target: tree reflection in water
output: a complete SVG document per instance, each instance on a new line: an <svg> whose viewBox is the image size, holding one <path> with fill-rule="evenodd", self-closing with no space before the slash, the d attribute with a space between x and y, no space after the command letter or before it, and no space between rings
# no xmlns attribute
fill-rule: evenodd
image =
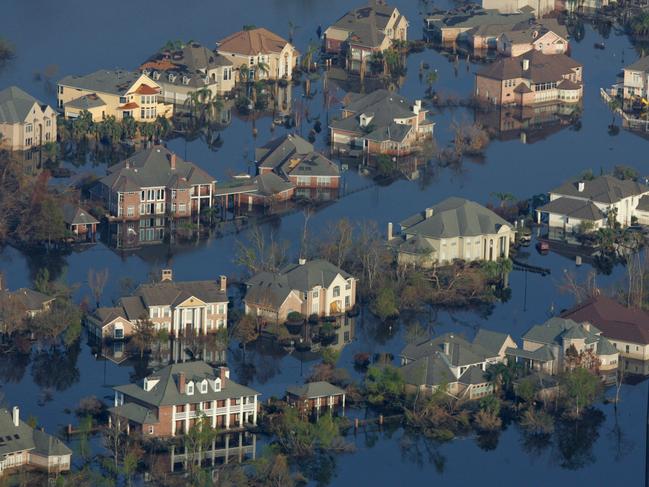
<svg viewBox="0 0 649 487"><path fill-rule="evenodd" d="M592 450L593 446L600 435L599 430L605 419L605 415L600 409L590 408L584 411L579 419L565 418L560 419L555 424L556 454L556 459L561 467L572 470L576 470L587 466L595 461L595 456Z"/></svg>
<svg viewBox="0 0 649 487"><path fill-rule="evenodd" d="M49 389L59 392L66 390L79 381L80 376L80 372L77 366L77 360L81 349L80 340L78 340L68 347L60 346L54 346L34 352L32 362L32 377L35 384L45 390Z"/></svg>
<svg viewBox="0 0 649 487"><path fill-rule="evenodd" d="M434 465L436 472L440 475L444 473L446 462L446 457L440 451L440 447L442 443L418 434L404 433L400 441L401 453L402 459L412 463L421 468L428 464Z"/></svg>

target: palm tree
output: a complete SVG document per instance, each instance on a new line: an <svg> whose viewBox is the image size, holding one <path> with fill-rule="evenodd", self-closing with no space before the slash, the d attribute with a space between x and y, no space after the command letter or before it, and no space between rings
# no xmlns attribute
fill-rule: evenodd
<svg viewBox="0 0 649 487"><path fill-rule="evenodd" d="M263 77L259 75L262 73L264 74L263 78L267 78L270 71L270 67L267 63L263 62L260 62L256 64L256 68L254 72L255 80L256 81L258 81Z"/></svg>
<svg viewBox="0 0 649 487"><path fill-rule="evenodd" d="M293 39L295 34L295 31L301 27L297 25L290 20L288 22L288 39L290 43L293 43Z"/></svg>
<svg viewBox="0 0 649 487"><path fill-rule="evenodd" d="M500 207L502 208L504 207L506 202L510 202L515 200L515 196L513 194L505 192L495 192L490 195L500 201Z"/></svg>
<svg viewBox="0 0 649 487"><path fill-rule="evenodd" d="M426 78L427 88L427 92L431 97L433 93L433 85L437 82L438 78L438 75L437 70L433 70L428 73Z"/></svg>
<svg viewBox="0 0 649 487"><path fill-rule="evenodd" d="M195 92L190 92L184 102L185 109L187 108L191 118L194 119L197 113L199 105L199 95L197 91L193 91Z"/></svg>
<svg viewBox="0 0 649 487"><path fill-rule="evenodd" d="M312 67L315 56L319 50L319 46L313 43L309 43L308 49L302 58L302 64L303 68L307 73L311 72Z"/></svg>

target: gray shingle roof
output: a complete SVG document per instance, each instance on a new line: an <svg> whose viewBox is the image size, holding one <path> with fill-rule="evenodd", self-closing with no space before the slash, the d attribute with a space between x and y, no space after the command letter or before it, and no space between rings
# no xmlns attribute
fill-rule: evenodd
<svg viewBox="0 0 649 487"><path fill-rule="evenodd" d="M606 218L606 215L591 201L579 200L567 197L560 197L538 208L538 211L563 215L584 220L597 221Z"/></svg>
<svg viewBox="0 0 649 487"><path fill-rule="evenodd" d="M28 424L19 419L19 425L16 427L13 422L12 413L6 409L0 409L0 458L8 454L27 450L34 451L44 456L53 455L67 455L72 453L70 449L58 439L46 433L36 429L31 428Z"/></svg>
<svg viewBox="0 0 649 487"><path fill-rule="evenodd" d="M387 25L395 9L396 8L387 5L377 4L375 5L367 5L350 11L333 24L335 28L349 32L348 40L353 41L354 43L369 47L377 47L381 45L386 35L382 31Z"/></svg>
<svg viewBox="0 0 649 487"><path fill-rule="evenodd" d="M255 150L259 168L269 168L286 177L290 175L320 176L339 176L339 170L337 165L327 158L314 150L313 145L301 137L293 134L288 134L272 140L260 148Z"/></svg>
<svg viewBox="0 0 649 487"><path fill-rule="evenodd" d="M80 110L88 110L102 106L107 105L98 95L94 94L85 95L65 103L65 107L73 108Z"/></svg>
<svg viewBox="0 0 649 487"><path fill-rule="evenodd" d="M400 356L409 360L418 360L424 357L437 353L445 353L449 363L454 366L465 366L480 363L497 356L497 354L492 354L477 343L472 343L457 334L448 333L437 337L417 343L409 344L401 351ZM448 346L448 353L444 352L446 343Z"/></svg>
<svg viewBox="0 0 649 487"><path fill-rule="evenodd" d="M590 324L590 330L586 330L585 326L570 319L554 317L540 325L536 325L529 329L522 337L527 340L548 345L557 344L562 344L563 339L586 339L587 344L598 340L600 331L595 327Z"/></svg>
<svg viewBox="0 0 649 487"><path fill-rule="evenodd" d="M454 382L456 380L448 364L440 352L435 352L418 360L409 363L399 368L405 382L408 384L419 386L423 385L432 386L438 386L442 384Z"/></svg>
<svg viewBox="0 0 649 487"><path fill-rule="evenodd" d="M189 185L214 183L216 179L194 164L184 160L176 155L176 167L172 170L171 159L173 153L163 146L158 145L137 152L127 159L107 169L109 174L101 179L101 183L118 192L138 191L145 187L163 187L172 188L185 187Z"/></svg>
<svg viewBox="0 0 649 487"><path fill-rule="evenodd" d="M70 204L63 204L63 214L65 223L69 224L82 225L90 225L100 223L86 211L74 205Z"/></svg>
<svg viewBox="0 0 649 487"><path fill-rule="evenodd" d="M310 382L300 386L287 387L287 393L302 398L312 399L320 397L336 396L344 394L344 390L325 381L318 381L316 382Z"/></svg>
<svg viewBox="0 0 649 487"><path fill-rule="evenodd" d="M425 219L425 212L418 213L399 223L407 235L419 235L430 238L447 238L465 236L473 236L497 233L502 226L512 228L510 224L492 211L477 203L462 198L452 197L446 199L430 208L433 212L431 217Z"/></svg>
<svg viewBox="0 0 649 487"><path fill-rule="evenodd" d="M272 172L258 175L253 180L257 187L256 193L260 195L268 197L293 189L294 185Z"/></svg>
<svg viewBox="0 0 649 487"><path fill-rule="evenodd" d="M501 349L509 337L510 336L506 333L480 328L474 338L473 343L480 346L494 356L498 356Z"/></svg>
<svg viewBox="0 0 649 487"><path fill-rule="evenodd" d="M521 348L507 348L505 352L507 356L512 356L521 358L543 362L546 362L556 360L552 351L547 345L543 345L543 346L533 351L525 350Z"/></svg>
<svg viewBox="0 0 649 487"><path fill-rule="evenodd" d="M123 95L127 93L129 89L141 75L138 71L115 70L100 70L84 75L75 75L67 76L59 81L60 85L84 89L90 91L100 93L107 93L115 95Z"/></svg>
<svg viewBox="0 0 649 487"><path fill-rule="evenodd" d="M627 197L640 195L649 192L649 186L630 180L621 180L610 175L603 175L587 181L577 180L567 182L557 188L550 191L550 193L571 197L575 197L587 199L601 203L610 204L618 202L622 199ZM579 183L583 181L584 187L583 191L579 191Z"/></svg>
<svg viewBox="0 0 649 487"><path fill-rule="evenodd" d="M218 392L209 387L207 393L201 393L199 388L195 386L194 395L180 394L178 382L181 373L184 373L187 381L191 380L198 382L204 379L214 379L218 377L217 372L208 363L201 361L170 364L160 370L154 375L160 381L148 391L138 384L129 384L115 387L114 389L144 405L149 405L155 407L182 404L189 402L208 401L259 395L257 391L227 379Z"/></svg>
<svg viewBox="0 0 649 487"><path fill-rule="evenodd" d="M24 122L35 104L42 110L46 105L16 86L10 86L0 91L0 123L12 124Z"/></svg>
<svg viewBox="0 0 649 487"><path fill-rule="evenodd" d="M142 284L135 290L134 295L141 298L145 306L175 305L193 296L207 303L222 303L227 302L227 296L225 292L220 290L219 284L215 281L165 281L156 283Z"/></svg>
<svg viewBox="0 0 649 487"><path fill-rule="evenodd" d="M16 299L20 301L27 311L37 312L43 309L44 306L48 303L54 301L55 298L31 289L25 288L20 288L14 291L1 290L0 293L7 293L11 295Z"/></svg>
<svg viewBox="0 0 649 487"><path fill-rule="evenodd" d="M118 318L126 319L126 315L122 307L101 307L93 310L92 316L104 326L109 323Z"/></svg>
<svg viewBox="0 0 649 487"><path fill-rule="evenodd" d="M625 70L640 71L646 72L649 71L649 56L645 56L640 58L633 63L629 65L624 68Z"/></svg>
<svg viewBox="0 0 649 487"><path fill-rule="evenodd" d="M613 346L609 340L603 337L601 337L597 344L597 348L596 351L598 355L613 355L618 353L617 349Z"/></svg>
<svg viewBox="0 0 649 487"><path fill-rule="evenodd" d="M505 80L517 78L528 79L535 83L558 82L562 80L564 76L572 73L574 68L583 66L571 58L563 54L546 55L539 51L532 50L522 55L516 57L502 58L486 66L477 72L477 76L485 77L498 80ZM529 68L526 70L523 69L523 60L529 60Z"/></svg>
<svg viewBox="0 0 649 487"><path fill-rule="evenodd" d="M474 365L469 367L460 377L458 380L460 383L470 385L481 384L489 382L485 375L485 372L479 367Z"/></svg>
<svg viewBox="0 0 649 487"><path fill-rule="evenodd" d="M155 424L159 422L159 420L154 410L138 404L129 402L119 406L110 408L109 411L119 417L125 418L138 424Z"/></svg>

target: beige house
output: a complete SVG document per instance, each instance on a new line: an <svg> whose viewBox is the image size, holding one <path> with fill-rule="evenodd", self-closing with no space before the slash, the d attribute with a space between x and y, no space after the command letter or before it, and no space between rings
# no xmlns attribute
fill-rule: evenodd
<svg viewBox="0 0 649 487"><path fill-rule="evenodd" d="M234 71L240 72L242 66L246 66L250 72L250 76L259 79L291 79L293 71L297 65L299 53L293 45L283 38L264 28L257 28L237 32L217 42L217 52L232 63Z"/></svg>
<svg viewBox="0 0 649 487"><path fill-rule="evenodd" d="M624 73L622 86L616 85L613 88L613 94L621 95L624 100L632 100L638 98L649 98L649 56L644 56L628 66L622 68Z"/></svg>
<svg viewBox="0 0 649 487"><path fill-rule="evenodd" d="M578 323L570 319L555 317L540 325L535 325L523 335L523 349L516 348L506 350L506 355L516 361L525 363L531 370L538 370L550 374L558 374L564 371L572 360L579 360L582 367L597 369L603 372L609 372L617 369L619 356L618 351L599 329L587 322ZM573 354L579 354L578 359ZM593 364L592 359L598 362Z"/></svg>
<svg viewBox="0 0 649 487"><path fill-rule="evenodd" d="M392 47L394 41L407 41L408 20L399 11L396 7L377 2L371 2L370 4L350 11L324 31L324 45L326 53L335 54L346 54L350 69L358 69L373 53L382 52Z"/></svg>
<svg viewBox="0 0 649 487"><path fill-rule="evenodd" d="M291 312L297 312L305 316L314 314L320 316L332 316L339 315L353 308L356 302L356 279L341 269L324 260L305 261L301 258L297 264L290 264L277 273L262 272L254 276L246 283L247 291L244 300L246 314L251 314L271 322L284 322Z"/></svg>
<svg viewBox="0 0 649 487"><path fill-rule="evenodd" d="M609 214L614 214L616 222L625 227L631 225L636 219L640 223L645 224L649 223L649 186L632 180L622 180L610 175L603 175L590 180L576 180L567 182L549 192L550 202L537 209L537 221L545 223L552 228L561 228L565 231L579 230L583 223L588 223L594 230L606 226Z"/></svg>
<svg viewBox="0 0 649 487"><path fill-rule="evenodd" d="M10 86L0 92L0 147L15 151L27 150L44 144L48 142L55 142L57 138L57 129L56 112L48 105L44 104L16 86Z"/></svg>
<svg viewBox="0 0 649 487"><path fill-rule="evenodd" d="M218 281L174 281L172 271L168 269L163 269L160 282L139 285L132 296L120 298L117 307L99 308L88 317L87 324L90 333L97 338L119 340L123 339L131 335L135 325L142 320L150 320L157 331L164 330L175 336L190 334L203 335L216 332L227 327L228 304L227 291L227 278L221 275Z"/></svg>
<svg viewBox="0 0 649 487"><path fill-rule="evenodd" d="M538 19L555 10L555 0L482 0L481 5L484 9L493 9L505 14L509 14L517 12L533 12Z"/></svg>
<svg viewBox="0 0 649 487"><path fill-rule="evenodd" d="M541 19L532 24L522 25L517 25L514 29L505 32L498 37L497 42L497 52L504 56L513 57L520 56L532 50L538 51L546 55L561 54L567 54L569 47L567 27L558 23L556 19L549 19Z"/></svg>
<svg viewBox="0 0 649 487"><path fill-rule="evenodd" d="M395 250L399 264L427 267L452 263L456 259L468 261L477 261L482 260L495 261L508 258L510 245L514 242L515 232L511 225L492 211L474 202L461 198L451 197L406 219L400 223L401 235L393 235L392 224L388 223L388 243Z"/></svg>
<svg viewBox="0 0 649 487"><path fill-rule="evenodd" d="M10 412L6 409L0 409L0 435L2 439L0 443L0 477L15 470L27 468L33 468L54 474L70 470L72 451L59 439L46 433L42 429L34 428L20 419L20 412L18 407L14 406Z"/></svg>
<svg viewBox="0 0 649 487"><path fill-rule="evenodd" d="M66 118L77 118L81 112L86 111L91 114L93 121L101 121L107 117L112 116L119 121L130 116L138 122L154 122L158 116L169 118L173 115L173 105L164 103L160 100L161 90L160 85L144 73L119 70L100 70L83 76L68 76L60 80L58 84L57 95L58 108L63 112Z"/></svg>
<svg viewBox="0 0 649 487"><path fill-rule="evenodd" d="M233 64L231 60L194 42L193 42L176 51L163 50L155 54L140 67L141 72L153 79L161 88L159 100L165 103L184 106L190 94L197 91L207 89L213 97L225 95L234 89L235 83L233 72Z"/></svg>

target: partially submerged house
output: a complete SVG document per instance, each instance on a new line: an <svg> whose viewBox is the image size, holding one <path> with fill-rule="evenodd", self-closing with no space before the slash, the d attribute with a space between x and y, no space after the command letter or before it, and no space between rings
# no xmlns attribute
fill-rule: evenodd
<svg viewBox="0 0 649 487"><path fill-rule="evenodd" d="M330 122L330 137L332 145L339 150L361 150L365 154L403 156L416 151L424 141L432 139L434 123L427 119L428 110L423 108L420 100L411 103L403 97L384 89L380 89L367 95L351 93L346 97L342 111L341 118Z"/></svg>
<svg viewBox="0 0 649 487"><path fill-rule="evenodd" d="M561 314L563 318L582 323L586 323L601 331L601 335L608 340L622 357L645 361L649 360L649 312L643 309L624 306L615 300L600 294L585 301L566 311Z"/></svg>
<svg viewBox="0 0 649 487"><path fill-rule="evenodd" d="M255 157L259 175L275 173L298 188L327 189L334 189L340 187L340 170L336 164L319 152L316 152L312 144L296 134L287 134L270 141L255 151Z"/></svg>
<svg viewBox="0 0 649 487"><path fill-rule="evenodd" d="M284 322L292 311L306 316L314 314L320 316L336 316L352 309L356 303L356 279L346 272L331 263L321 259L309 261L300 258L297 264L289 264L276 273L262 272L254 276L246 282L247 291L244 300L245 312L271 322Z"/></svg>
<svg viewBox="0 0 649 487"><path fill-rule="evenodd" d="M0 274L0 302L5 306L20 310L25 313L26 317L31 318L50 310L56 298L28 288L22 288L12 291L4 287L4 279Z"/></svg>
<svg viewBox="0 0 649 487"><path fill-rule="evenodd" d="M587 227L592 231L607 225L610 216L612 220L625 227L631 225L636 221L644 224L649 223L649 186L633 180L622 180L610 175L603 175L588 180L580 179L569 181L554 189L549 192L549 203L537 208L537 221L545 223L551 228L558 228L568 231L582 230Z"/></svg>
<svg viewBox="0 0 649 487"><path fill-rule="evenodd" d="M160 85L148 76L138 71L112 70L99 70L86 75L76 75L66 76L58 82L57 93L57 99L58 107L63 113L66 118L76 118L83 112L88 112L91 116L93 121L99 122L112 115L118 122L130 117L139 122L153 122L159 117L171 118L173 114L173 105L164 103L159 98L161 91Z"/></svg>
<svg viewBox="0 0 649 487"><path fill-rule="evenodd" d="M566 27L553 18L541 19L534 22L523 22L515 25L511 30L505 31L497 38L497 52L503 56L516 57L530 51L535 50L547 55L560 54L567 54L569 49L568 32Z"/></svg>
<svg viewBox="0 0 649 487"><path fill-rule="evenodd" d="M246 67L248 79L269 79L273 80L290 79L299 59L299 51L289 42L278 35L264 28L254 28L234 33L227 37L217 42L217 52L231 62L240 82L242 80L241 68Z"/></svg>
<svg viewBox="0 0 649 487"><path fill-rule="evenodd" d="M10 86L0 91L0 146L13 151L23 151L51 142L57 142L57 115L53 108L43 103L16 86Z"/></svg>
<svg viewBox="0 0 649 487"><path fill-rule="evenodd" d="M324 48L327 53L347 56L348 68L356 69L370 58L372 54L384 51L392 47L394 41L407 41L408 21L396 7L374 1L367 5L351 10L324 31Z"/></svg>
<svg viewBox="0 0 649 487"><path fill-rule="evenodd" d="M309 410L315 410L319 411L322 408L334 408L338 406L345 407L345 399L346 395L344 390L325 381L318 381L314 382L309 382L299 386L287 387L287 393L286 400L290 405Z"/></svg>
<svg viewBox="0 0 649 487"><path fill-rule="evenodd" d="M515 232L510 224L492 211L477 203L461 198L451 197L418 213L400 222L401 231L400 235L393 235L392 224L388 224L388 244L395 250L399 264L431 267L437 264L448 264L457 259L468 261L484 260L493 261L503 258L508 258L510 245L514 242Z"/></svg>
<svg viewBox="0 0 649 487"><path fill-rule="evenodd" d="M186 434L195 426L200 418L204 417L213 428L233 429L257 424L258 404L259 392L230 380L229 368L225 367L214 368L204 361L178 363L169 365L146 377L141 382L122 385L114 387L115 393L114 407L110 409L112 421L125 421L129 430L133 428L148 437L168 437Z"/></svg>
<svg viewBox="0 0 649 487"><path fill-rule="evenodd" d="M0 476L10 472L14 469L29 467L45 471L49 473L58 473L70 470L72 451L59 439L46 433L42 429L34 428L20 419L20 409L15 405L11 411L4 409L0 409Z"/></svg>
<svg viewBox="0 0 649 487"><path fill-rule="evenodd" d="M149 320L157 331L164 330L175 336L191 334L203 334L214 333L227 326L228 301L227 292L227 278L221 275L217 282L212 280L196 281L174 281L171 269L162 269L160 282L142 284L129 296L120 298L117 306L106 308L100 307L88 316L87 323L90 334L98 338L119 340L130 336L135 325L142 320Z"/></svg>
<svg viewBox="0 0 649 487"><path fill-rule="evenodd" d="M570 319L554 317L542 324L533 326L523 336L523 347L507 349L506 354L512 360L523 363L531 370L538 370L550 374L559 374L571 366L580 366L605 372L616 370L618 366L618 352L608 339L602 335L602 331L587 322L579 323Z"/></svg>
<svg viewBox="0 0 649 487"><path fill-rule="evenodd" d="M140 71L155 81L161 88L159 99L164 102L187 107L188 101L192 93L204 90L208 90L212 97L221 96L231 92L234 88L235 84L233 73L233 62L224 56L203 46L196 42L191 42L176 50L163 49L152 56L140 66Z"/></svg>
<svg viewBox="0 0 649 487"><path fill-rule="evenodd" d="M559 101L566 103L577 103L582 99L583 89L582 77L583 73L582 64L563 54L547 55L540 51L534 49L520 56L499 59L479 70L476 75L475 98L480 101L497 105L516 105L523 106L541 103L549 103Z"/></svg>
<svg viewBox="0 0 649 487"><path fill-rule="evenodd" d="M504 361L502 350L516 345L508 334L484 330L471 342L459 335L447 333L438 337L407 345L400 353L401 363L400 371L408 388L431 394L442 387L447 394L462 399L476 399L493 394L494 387L485 374L489 366Z"/></svg>
<svg viewBox="0 0 649 487"><path fill-rule="evenodd" d="M147 149L140 150L123 161L108 168L108 175L99 180L99 193L113 217L124 220L137 220L146 216L169 216L173 218L180 218L200 214L202 209L211 207L214 187L217 180L194 163L186 161L162 145L155 145Z"/></svg>
<svg viewBox="0 0 649 487"><path fill-rule="evenodd" d="M99 221L92 216L88 211L69 203L63 204L63 218L67 231L74 235L77 239L83 237L92 240L96 234Z"/></svg>

